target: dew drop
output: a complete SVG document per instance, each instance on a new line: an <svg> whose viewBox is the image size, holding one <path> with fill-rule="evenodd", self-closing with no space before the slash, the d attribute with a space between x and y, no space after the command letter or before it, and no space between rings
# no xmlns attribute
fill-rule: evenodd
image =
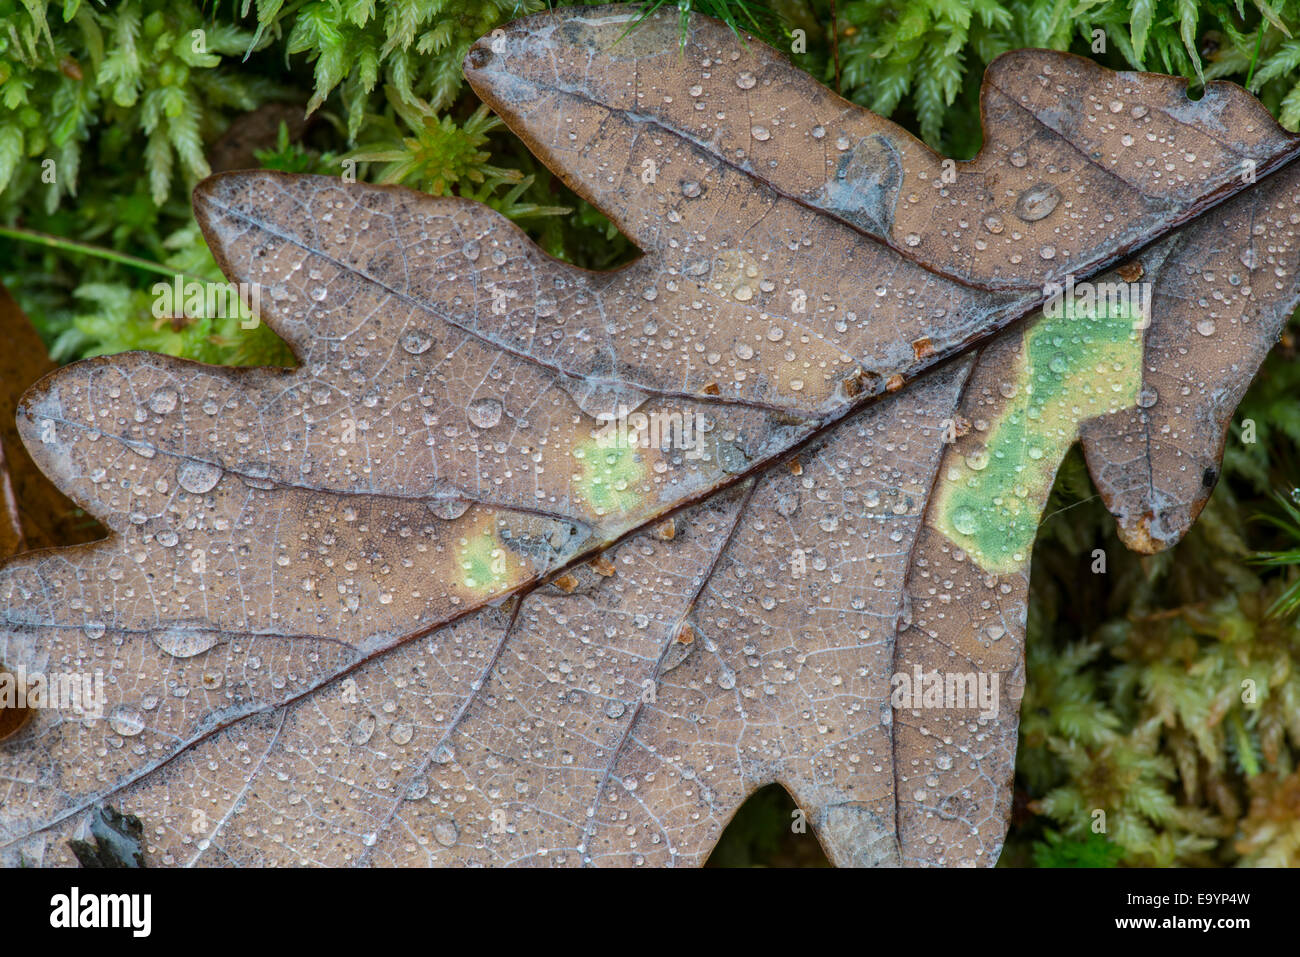
<svg viewBox="0 0 1300 957"><path fill-rule="evenodd" d="M1034 222L1044 219L1054 211L1062 197L1056 186L1048 183L1040 183L1028 188L1020 193L1015 204L1014 210L1017 217L1026 222Z"/></svg>
<svg viewBox="0 0 1300 957"><path fill-rule="evenodd" d="M964 535L973 535L978 526L978 518L974 510L966 505L953 510L952 519L953 527L960 533Z"/></svg>
<svg viewBox="0 0 1300 957"><path fill-rule="evenodd" d="M222 469L214 464L193 460L187 460L178 468L177 479L182 488L194 494L203 494L214 488L218 483L222 475Z"/></svg>
<svg viewBox="0 0 1300 957"><path fill-rule="evenodd" d="M168 387L163 387L154 392L148 401L149 408L154 412L160 414L165 414L175 410L178 400L178 394L175 389Z"/></svg>
<svg viewBox="0 0 1300 957"><path fill-rule="evenodd" d="M486 429L494 427L501 421L503 410L502 402L494 398L486 397L471 402L467 410L469 421L478 428Z"/></svg>
<svg viewBox="0 0 1300 957"><path fill-rule="evenodd" d="M125 705L118 705L113 708L108 717L109 725L115 733L124 737L131 737L139 734L145 729L145 716L136 708Z"/></svg>
<svg viewBox="0 0 1300 957"><path fill-rule="evenodd" d="M470 503L467 499L456 496L440 496L427 502L428 508L436 517L446 520L453 520L459 518L468 510Z"/></svg>
<svg viewBox="0 0 1300 957"><path fill-rule="evenodd" d="M206 652L223 640L219 631L190 629L180 626L171 626L152 633L151 637L156 645L166 654L179 658L190 658Z"/></svg>
<svg viewBox="0 0 1300 957"><path fill-rule="evenodd" d="M432 337L426 332L422 330L413 330L406 333L401 340L402 347L408 354L419 355L429 350L432 345Z"/></svg>
<svg viewBox="0 0 1300 957"><path fill-rule="evenodd" d="M450 819L442 819L434 827L433 831L435 840L443 847L452 847L456 842L458 838L458 829L454 821Z"/></svg>

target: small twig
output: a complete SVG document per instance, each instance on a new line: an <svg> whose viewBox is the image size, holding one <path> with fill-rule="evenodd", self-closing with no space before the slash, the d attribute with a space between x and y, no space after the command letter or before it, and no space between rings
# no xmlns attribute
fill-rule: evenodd
<svg viewBox="0 0 1300 957"><path fill-rule="evenodd" d="M1252 57L1245 85L1246 89L1250 89L1257 62L1262 46L1262 39L1265 25L1261 23L1257 36L1257 41L1254 53Z"/></svg>
<svg viewBox="0 0 1300 957"><path fill-rule="evenodd" d="M195 278L159 263L115 251L110 249L21 228L0 227L0 236L42 245L52 248L99 258L170 277L180 275L184 278ZM207 282L214 281L209 279L199 279L198 281Z"/></svg>

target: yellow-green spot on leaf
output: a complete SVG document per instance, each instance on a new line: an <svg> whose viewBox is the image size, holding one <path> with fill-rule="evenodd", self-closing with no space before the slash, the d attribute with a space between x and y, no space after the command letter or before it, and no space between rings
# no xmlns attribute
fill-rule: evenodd
<svg viewBox="0 0 1300 957"><path fill-rule="evenodd" d="M490 528L462 539L458 549L457 558L462 574L462 581L465 587L477 590L488 590L505 585L508 577L507 552Z"/></svg>
<svg viewBox="0 0 1300 957"><path fill-rule="evenodd" d="M1042 508L1061 460L1076 439L1082 421L1135 405L1141 385L1142 334L1141 309L1136 303L1102 303L1095 310L1068 300L1054 317L1046 315L1027 330L1020 361L999 390L1007 400L1002 412L988 427L985 447L968 452L963 458L949 453L937 488L936 527L988 571L1001 574L1021 569L1029 559Z"/></svg>
<svg viewBox="0 0 1300 957"><path fill-rule="evenodd" d="M599 515L631 509L640 502L641 494L637 489L644 479L647 471L639 446L631 442L623 442L615 435L602 435L578 445L573 453L577 468L577 493Z"/></svg>

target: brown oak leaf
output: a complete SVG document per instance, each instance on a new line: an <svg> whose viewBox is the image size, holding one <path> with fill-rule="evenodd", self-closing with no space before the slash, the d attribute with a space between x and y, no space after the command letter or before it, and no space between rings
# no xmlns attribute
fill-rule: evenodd
<svg viewBox="0 0 1300 957"><path fill-rule="evenodd" d="M698 16L679 51L676 12L656 14L628 33L635 11L610 6L529 17L477 43L465 62L472 86L567 184L608 214L645 255L617 271L591 273L549 258L503 217L476 203L322 178L248 172L214 176L195 191L195 210L225 274L246 287L300 361L297 369L219 369L142 353L87 360L53 374L25 396L18 423L39 465L111 530L103 542L21 556L0 567L0 662L26 671L105 672L104 718L43 709L0 746L0 860L71 863L69 843L105 802L141 820L151 864L698 865L736 809L761 784L788 788L837 865L993 864L1009 811L1032 537L1062 455L1078 439L1127 543L1143 551L1168 547L1187 530L1213 487L1229 415L1297 300L1298 143L1239 87L1213 81L1195 102L1176 78L1111 71L1071 55L1023 50L997 59L983 81L986 146L971 163L944 161L898 127L831 94L763 44Z"/></svg>

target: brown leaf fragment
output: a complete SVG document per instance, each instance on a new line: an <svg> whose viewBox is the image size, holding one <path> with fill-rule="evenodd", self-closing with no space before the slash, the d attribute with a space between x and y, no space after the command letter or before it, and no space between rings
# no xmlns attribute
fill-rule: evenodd
<svg viewBox="0 0 1300 957"><path fill-rule="evenodd" d="M102 534L95 523L79 513L77 508L36 466L20 438L15 421L15 410L24 391L41 377L56 367L49 359L44 345L17 304L4 288L0 285L0 336L7 346L0 354L0 556L10 556L29 549L46 548L93 540Z"/></svg>

